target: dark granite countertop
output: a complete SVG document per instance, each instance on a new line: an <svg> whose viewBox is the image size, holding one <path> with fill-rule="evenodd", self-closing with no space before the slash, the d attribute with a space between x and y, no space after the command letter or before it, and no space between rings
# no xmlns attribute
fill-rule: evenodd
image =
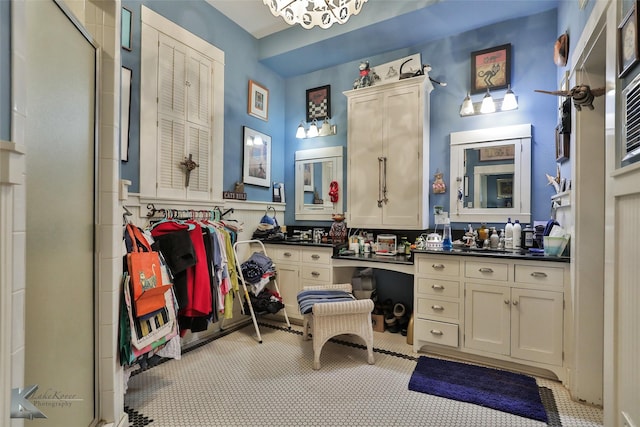
<svg viewBox="0 0 640 427"><path fill-rule="evenodd" d="M415 254L425 253L423 254L446 255L454 255L461 256L482 257L516 259L542 261L570 263L570 257L562 256L546 256L541 253L533 253L523 250L517 251L486 249L461 249L455 248L450 251L438 250L413 250Z"/></svg>

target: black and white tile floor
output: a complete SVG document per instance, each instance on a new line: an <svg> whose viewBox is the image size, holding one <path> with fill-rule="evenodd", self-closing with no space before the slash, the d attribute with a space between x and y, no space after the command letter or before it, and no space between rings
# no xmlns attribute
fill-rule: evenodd
<svg viewBox="0 0 640 427"><path fill-rule="evenodd" d="M301 341L301 326L293 325L290 331L278 323L263 321L260 327L263 343L258 344L252 324L186 352L180 360L171 360L134 375L129 379L125 405L132 427L294 426L363 426L512 427L545 426L543 423L471 404L445 399L408 390L408 382L418 357L400 334L374 333L375 365L366 364L366 354L357 338L346 336L325 344L321 357L322 368L317 372L312 369L313 352L310 341ZM578 427L602 427L602 409L572 401L566 389L558 382L540 378L538 382L549 419L549 426Z"/></svg>

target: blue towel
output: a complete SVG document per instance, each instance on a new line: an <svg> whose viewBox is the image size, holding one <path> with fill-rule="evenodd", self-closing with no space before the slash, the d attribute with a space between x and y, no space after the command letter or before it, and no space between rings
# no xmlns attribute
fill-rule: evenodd
<svg viewBox="0 0 640 427"><path fill-rule="evenodd" d="M339 290L306 290L301 292L297 296L297 298L301 314L307 314L312 312L313 305L316 303L350 301L356 300L354 296L347 292Z"/></svg>

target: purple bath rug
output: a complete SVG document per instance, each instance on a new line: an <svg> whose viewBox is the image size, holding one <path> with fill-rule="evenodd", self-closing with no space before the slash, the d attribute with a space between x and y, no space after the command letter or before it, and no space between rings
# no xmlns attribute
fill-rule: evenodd
<svg viewBox="0 0 640 427"><path fill-rule="evenodd" d="M548 419L546 411L543 405L535 378L520 374L472 365L420 356L415 369L409 382L409 390L420 392L446 398L475 404L547 423Z"/></svg>

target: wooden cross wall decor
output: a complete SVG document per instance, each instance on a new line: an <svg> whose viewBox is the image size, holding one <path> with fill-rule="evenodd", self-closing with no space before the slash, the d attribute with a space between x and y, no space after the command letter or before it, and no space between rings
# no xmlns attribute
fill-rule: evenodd
<svg viewBox="0 0 640 427"><path fill-rule="evenodd" d="M196 162L192 160L192 155L191 153L187 159L185 156L185 160L179 164L185 167L185 172L186 176L185 181L185 187L189 186L190 175L193 170L199 166Z"/></svg>

